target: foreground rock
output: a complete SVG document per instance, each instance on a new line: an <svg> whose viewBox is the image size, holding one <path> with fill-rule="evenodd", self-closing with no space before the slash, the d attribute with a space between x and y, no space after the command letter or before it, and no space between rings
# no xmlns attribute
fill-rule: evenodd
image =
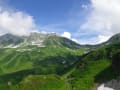
<svg viewBox="0 0 120 90"><path fill-rule="evenodd" d="M97 90L120 90L120 80L112 80L108 82L100 85Z"/></svg>

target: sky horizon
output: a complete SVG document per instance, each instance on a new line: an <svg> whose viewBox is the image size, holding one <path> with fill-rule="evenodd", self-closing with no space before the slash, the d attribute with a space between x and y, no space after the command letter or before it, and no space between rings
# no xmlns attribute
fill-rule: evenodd
<svg viewBox="0 0 120 90"><path fill-rule="evenodd" d="M25 35L31 32L31 31L48 32L54 32L60 35L68 38L80 43L81 44L96 44L101 43L107 40L113 35L119 33L120 33L120 27L119 22L120 24L120 17L119 19L120 13L120 1L118 0L103 0L105 1L99 0L21 0L0 0L0 34L9 33L19 35Z"/></svg>

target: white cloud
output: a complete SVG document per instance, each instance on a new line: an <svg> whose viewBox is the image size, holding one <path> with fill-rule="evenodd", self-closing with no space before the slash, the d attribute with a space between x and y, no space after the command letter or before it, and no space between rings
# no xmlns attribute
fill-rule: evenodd
<svg viewBox="0 0 120 90"><path fill-rule="evenodd" d="M98 35L98 43L101 43L107 41L110 37L110 36Z"/></svg>
<svg viewBox="0 0 120 90"><path fill-rule="evenodd" d="M119 33L120 33L120 0L91 0L91 9L90 7L91 13L87 16L87 20L81 27L81 29L86 30L88 30L89 33L89 30L92 30L93 34L95 32L99 33L97 37L96 36L97 43L102 42L106 40L111 36L114 34Z"/></svg>
<svg viewBox="0 0 120 90"><path fill-rule="evenodd" d="M98 36L91 37L86 39L87 38L83 39L80 39L78 40L80 44L89 44L93 45L102 43L108 40L111 36L98 35Z"/></svg>
<svg viewBox="0 0 120 90"><path fill-rule="evenodd" d="M61 36L65 37L69 39L71 39L71 33L67 32L64 32Z"/></svg>
<svg viewBox="0 0 120 90"><path fill-rule="evenodd" d="M80 44L80 43L77 39L73 38L71 40L75 42Z"/></svg>
<svg viewBox="0 0 120 90"><path fill-rule="evenodd" d="M61 36L72 40L73 41L77 43L78 43L80 42L76 39L71 37L71 33L69 32L64 32Z"/></svg>
<svg viewBox="0 0 120 90"><path fill-rule="evenodd" d="M26 35L30 33L31 31L35 30L36 25L35 25L33 17L21 11L17 11L10 9L12 10L2 7L0 7L0 34L9 33L10 33L18 35Z"/></svg>

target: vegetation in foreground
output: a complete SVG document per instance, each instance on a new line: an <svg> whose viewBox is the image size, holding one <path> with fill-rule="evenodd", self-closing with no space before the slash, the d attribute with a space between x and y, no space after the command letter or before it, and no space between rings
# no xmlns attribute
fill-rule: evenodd
<svg viewBox="0 0 120 90"><path fill-rule="evenodd" d="M85 51L84 49L78 49L76 50L67 48L59 47L49 47L41 48L33 46L28 46L30 47L26 47L11 49L7 48L3 49L0 50L1 51L0 54L1 55L0 62L1 67L0 68L0 90L18 90L18 88L21 90L30 90L30 89L28 87L32 88L30 86L32 84L31 80L28 80L28 82L25 82L26 79L32 79L34 82L34 76L36 79L35 80L41 81L39 83L45 82L44 83L42 86L39 86L38 84L38 88L33 88L31 90L54 90L66 90L66 88L70 88L69 84L65 82L66 80L65 78L60 79L61 77L60 76L66 73L68 71L72 69L76 63L77 62L78 62L81 57L82 53L83 55ZM54 74L61 75L59 76L51 75L49 74ZM32 76L32 78L29 78L29 76ZM41 77L46 77L46 79L45 79ZM33 81L33 85L34 83ZM51 81L51 85L50 83ZM10 87L9 85L10 83ZM63 88L62 86L63 84ZM39 76L36 76L37 75Z"/></svg>
<svg viewBox="0 0 120 90"><path fill-rule="evenodd" d="M93 50L86 54L86 50L82 49L73 49L62 47L53 47L49 46L46 48L41 48L33 46L22 47L13 49L5 48L0 49L0 90L92 90L95 84L100 84L104 82L108 81L112 79L119 79L120 77L119 67L120 63L120 42L115 42L111 44L103 46Z"/></svg>
<svg viewBox="0 0 120 90"><path fill-rule="evenodd" d="M114 79L119 79L120 75L119 69L118 68L120 64L120 43L115 43L113 44L96 49L98 50L93 51L88 54L83 58L82 59L79 64L69 77L69 78L73 78L74 79L70 81L70 82L72 86L73 90L75 89L76 90L92 90L95 85L96 84L100 84L107 81Z"/></svg>

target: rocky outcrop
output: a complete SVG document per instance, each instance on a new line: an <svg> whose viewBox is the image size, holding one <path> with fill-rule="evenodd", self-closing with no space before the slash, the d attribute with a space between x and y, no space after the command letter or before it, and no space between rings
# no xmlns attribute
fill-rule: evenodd
<svg viewBox="0 0 120 90"><path fill-rule="evenodd" d="M106 83L101 84L98 88L97 90L120 90L120 80L112 80Z"/></svg>

